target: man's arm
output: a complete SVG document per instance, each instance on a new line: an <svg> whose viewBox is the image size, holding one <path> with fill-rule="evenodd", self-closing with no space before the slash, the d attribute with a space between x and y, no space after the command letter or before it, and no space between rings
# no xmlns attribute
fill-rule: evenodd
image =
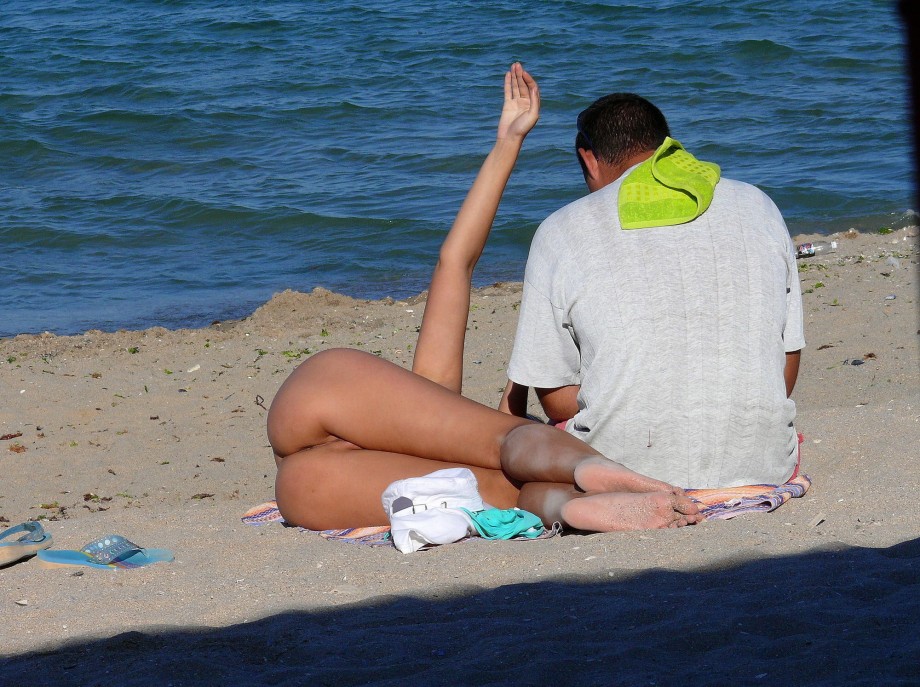
<svg viewBox="0 0 920 687"><path fill-rule="evenodd" d="M502 412L520 417L527 417L527 412L529 387L520 385L510 380L508 380L499 405L498 410Z"/></svg>
<svg viewBox="0 0 920 687"><path fill-rule="evenodd" d="M785 362L784 375L787 397L791 397L792 392L796 383L800 364L801 350L787 352Z"/></svg>
<svg viewBox="0 0 920 687"><path fill-rule="evenodd" d="M579 410L577 399L580 385L568 385L554 388L536 388L537 396L546 415L554 424L572 418Z"/></svg>

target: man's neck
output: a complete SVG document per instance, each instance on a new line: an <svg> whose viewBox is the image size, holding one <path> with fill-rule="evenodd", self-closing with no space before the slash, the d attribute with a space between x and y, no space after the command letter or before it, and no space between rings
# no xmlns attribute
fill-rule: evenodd
<svg viewBox="0 0 920 687"><path fill-rule="evenodd" d="M639 153L628 158L619 164L609 166L609 173L610 176L609 181L606 181L605 186L617 180L625 174L631 168L650 158L656 152L653 150ZM608 172L605 172L606 177Z"/></svg>
<svg viewBox="0 0 920 687"><path fill-rule="evenodd" d="M638 153L628 158L617 164L608 164L598 160L596 163L597 175L592 177L586 177L586 182L590 192L594 192L618 180L628 170L640 163L648 159L654 154L654 150Z"/></svg>

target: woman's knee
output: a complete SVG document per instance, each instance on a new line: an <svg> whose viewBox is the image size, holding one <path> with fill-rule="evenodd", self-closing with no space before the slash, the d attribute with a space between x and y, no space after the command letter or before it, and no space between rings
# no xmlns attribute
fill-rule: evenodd
<svg viewBox="0 0 920 687"><path fill-rule="evenodd" d="M324 378L335 378L336 370L348 364L349 357L343 349L331 349L317 353L299 365L280 387L271 404L267 418L267 432L270 443L277 456L283 457L308 446L308 439L318 432L311 426L318 417L323 404L328 404L332 386ZM316 435L315 439L320 439L322 435Z"/></svg>
<svg viewBox="0 0 920 687"><path fill-rule="evenodd" d="M353 388L353 378L364 373L368 366L380 361L377 357L365 352L344 348L324 350L313 355L298 366L285 381L280 388L272 405L280 404L285 407L293 396L298 405L306 402L315 397L327 397L341 389Z"/></svg>
<svg viewBox="0 0 920 687"><path fill-rule="evenodd" d="M379 358L366 352L342 348L325 350L315 354L299 365L281 386L272 401L267 418L267 433L271 445L277 455L283 457L297 451L323 442L330 437L326 429L326 416L339 412L345 397L357 393L362 387L361 380L369 378L380 371L374 369L386 363Z"/></svg>

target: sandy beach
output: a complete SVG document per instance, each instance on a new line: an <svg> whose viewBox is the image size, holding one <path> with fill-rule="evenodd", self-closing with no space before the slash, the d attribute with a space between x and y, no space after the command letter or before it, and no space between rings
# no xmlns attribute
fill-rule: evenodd
<svg viewBox="0 0 920 687"><path fill-rule="evenodd" d="M326 291L280 293L245 319L196 330L90 331L80 336L25 335L0 340L0 470L0 528L40 518L59 549L75 549L104 534L119 533L142 545L174 549L176 561L135 570L41 569L33 558L0 569L0 685L24 685L533 684L714 684L727 682L833 685L920 684L920 411L917 229L912 227L889 234L837 234L838 252L800 261L808 344L795 394L805 471L815 482L809 493L772 512L675 530L589 535L569 534L535 542L470 541L412 554L333 541L276 523L253 528L239 520L246 509L273 498L274 464L265 434L266 411L283 379L307 356L329 347L357 347L409 367L425 301L424 295L405 301L360 301ZM522 286L506 282L473 292L463 393L494 408L501 396Z"/></svg>

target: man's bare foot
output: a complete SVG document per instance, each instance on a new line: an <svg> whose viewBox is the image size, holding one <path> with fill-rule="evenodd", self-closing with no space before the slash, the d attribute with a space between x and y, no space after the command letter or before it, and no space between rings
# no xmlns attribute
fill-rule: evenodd
<svg viewBox="0 0 920 687"><path fill-rule="evenodd" d="M697 507L688 497L668 491L659 491L648 493L592 493L569 501L562 506L561 513L565 525L575 529L597 532L605 532L682 527L702 520Z"/></svg>

